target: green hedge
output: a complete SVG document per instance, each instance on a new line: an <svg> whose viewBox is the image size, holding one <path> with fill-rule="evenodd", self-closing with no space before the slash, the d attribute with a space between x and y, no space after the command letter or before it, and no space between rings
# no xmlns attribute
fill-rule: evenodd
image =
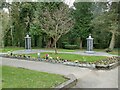
<svg viewBox="0 0 120 90"><path fill-rule="evenodd" d="M69 43L67 42L62 42L62 48L65 48L65 45L69 45Z"/></svg>
<svg viewBox="0 0 120 90"><path fill-rule="evenodd" d="M76 45L65 45L65 49L77 49L79 47Z"/></svg>

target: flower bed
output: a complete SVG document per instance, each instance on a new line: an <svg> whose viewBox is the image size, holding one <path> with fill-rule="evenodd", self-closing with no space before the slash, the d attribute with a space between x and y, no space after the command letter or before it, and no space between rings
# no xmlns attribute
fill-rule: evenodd
<svg viewBox="0 0 120 90"><path fill-rule="evenodd" d="M119 61L120 63L120 57L118 57L112 56L114 57L108 57L107 59L101 60L97 62L96 63L96 68L99 69L110 69L114 68L119 65L120 65Z"/></svg>
<svg viewBox="0 0 120 90"><path fill-rule="evenodd" d="M110 69L114 68L119 65L120 65L120 57L114 57L116 56L112 57L109 57L103 60L98 61L94 62L90 62L75 60L76 61L69 60L65 60L58 57L56 58L48 57L49 55L44 56L46 57L41 58L37 57L39 58L31 57L30 55L20 54L9 54L7 55L3 55L3 57L12 58L22 59L36 61L40 61L52 63L56 63L61 64L73 66L84 67L89 68L104 69Z"/></svg>

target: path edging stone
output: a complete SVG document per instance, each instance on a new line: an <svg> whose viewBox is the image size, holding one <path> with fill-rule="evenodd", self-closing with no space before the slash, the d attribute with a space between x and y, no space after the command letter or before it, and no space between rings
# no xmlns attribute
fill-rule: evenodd
<svg viewBox="0 0 120 90"><path fill-rule="evenodd" d="M64 76L69 79L69 80L63 83L62 84L55 87L55 90L65 90L63 89L67 90L64 88L70 88L76 85L77 81L77 78L72 74L68 74L70 75Z"/></svg>

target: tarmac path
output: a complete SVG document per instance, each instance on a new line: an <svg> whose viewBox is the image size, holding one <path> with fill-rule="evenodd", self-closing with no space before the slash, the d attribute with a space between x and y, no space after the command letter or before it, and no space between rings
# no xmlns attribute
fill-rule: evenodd
<svg viewBox="0 0 120 90"><path fill-rule="evenodd" d="M16 59L6 58L2 58L0 57L1 58L0 61L0 65L5 65L9 66L20 67L28 69L40 71L45 72L51 73L64 75L73 74L77 77L78 81L76 85L76 86L72 87L75 88L118 88L118 69L119 71L118 67L111 70L93 70L86 68L76 67L72 66L68 66L60 64L54 64L45 62L33 61L22 60Z"/></svg>

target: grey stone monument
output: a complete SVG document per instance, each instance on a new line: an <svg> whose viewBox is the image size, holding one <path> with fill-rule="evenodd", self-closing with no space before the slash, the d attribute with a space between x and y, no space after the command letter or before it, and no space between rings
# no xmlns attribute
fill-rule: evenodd
<svg viewBox="0 0 120 90"><path fill-rule="evenodd" d="M93 48L93 37L92 39L91 34L89 34L89 37L87 39L87 51L84 51L89 54L93 54L94 53Z"/></svg>
<svg viewBox="0 0 120 90"><path fill-rule="evenodd" d="M25 49L30 50L31 48L31 37L27 34L25 38Z"/></svg>

